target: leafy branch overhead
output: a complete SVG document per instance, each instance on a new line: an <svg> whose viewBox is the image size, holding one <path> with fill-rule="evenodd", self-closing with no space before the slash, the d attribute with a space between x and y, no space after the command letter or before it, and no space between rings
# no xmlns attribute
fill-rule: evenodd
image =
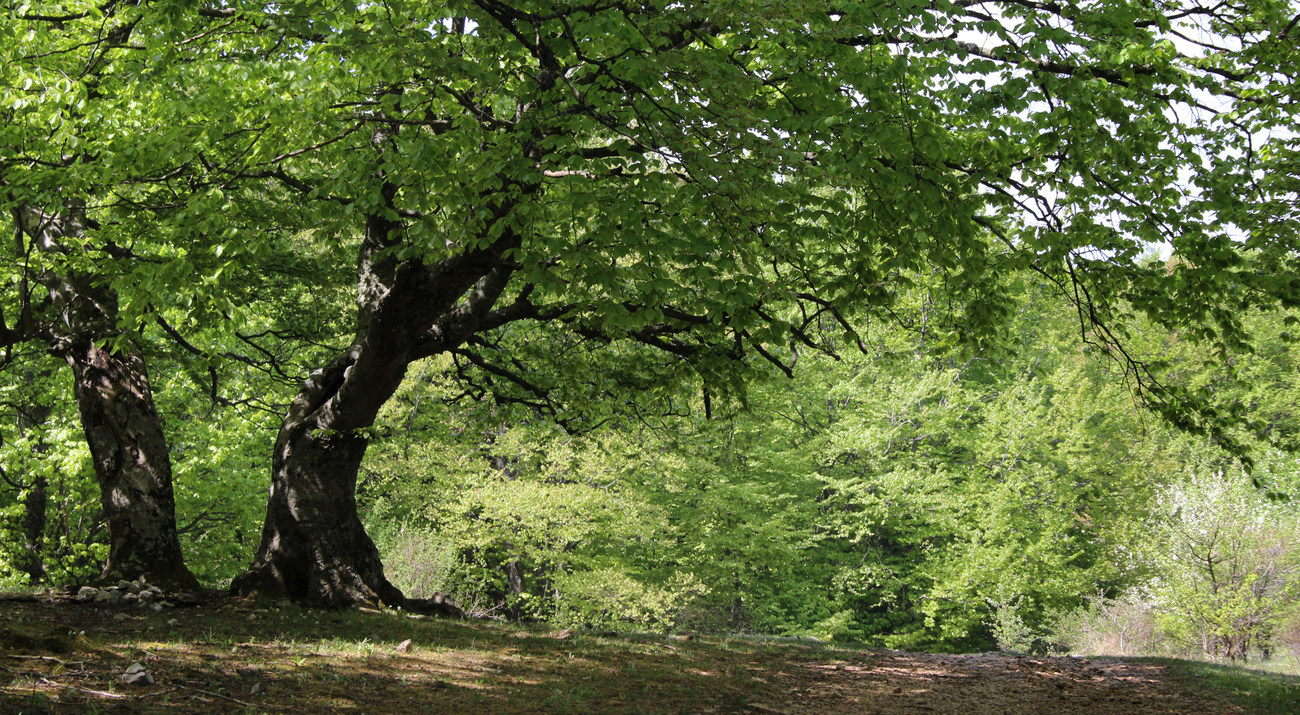
<svg viewBox="0 0 1300 715"><path fill-rule="evenodd" d="M287 410L272 457L272 486L261 550L236 590L274 592L327 603L403 599L385 578L350 500L375 418L416 359L453 354L470 390L488 390L579 428L601 417L568 418L612 393L695 376L708 394L738 393L745 378L770 369L793 375L801 354L863 347L867 326L895 322L921 334L926 349L994 353L1009 346L1013 277L1051 285L1071 305L1081 340L1119 361L1137 394L1179 426L1215 433L1229 449L1243 415L1165 380L1157 356L1138 351L1132 330L1144 320L1231 354L1250 347L1245 311L1297 305L1295 149L1296 9L1283 0L1236 4L936 0L930 3L542 2L319 2L136 3L11 5L0 38L6 92L0 141L0 200L8 210L69 217L84 204L87 230L61 236L65 250L30 251L37 234L19 234L4 316L36 315L22 281L39 274L82 275L117 301L110 339L124 345L148 325L193 360L192 374L220 402L219 368L238 362L287 380L311 372ZM934 309L919 318L904 298L921 283L934 287ZM573 349L595 356L603 376L564 371ZM1137 258L1165 243L1176 259L1164 264ZM5 322L0 337L31 339Z"/></svg>

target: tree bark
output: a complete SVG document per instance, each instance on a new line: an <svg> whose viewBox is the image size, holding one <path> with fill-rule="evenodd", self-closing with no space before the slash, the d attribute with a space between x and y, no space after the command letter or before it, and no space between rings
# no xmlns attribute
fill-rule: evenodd
<svg viewBox="0 0 1300 715"><path fill-rule="evenodd" d="M92 455L109 535L109 554L101 576L106 580L145 578L148 582L170 590L198 589L199 583L185 565L175 523L175 508L169 450L153 398L143 359L135 351L109 352L87 339L61 350L74 373L74 393L86 439Z"/></svg>
<svg viewBox="0 0 1300 715"><path fill-rule="evenodd" d="M232 591L240 595L285 598L313 605L339 607L357 604L404 606L407 599L386 579L378 550L363 528L355 501L356 476L369 441L360 433L332 428L338 420L320 408L339 392L356 363L352 349L312 376L303 387L283 421L272 459L272 481L262 539L252 566L232 583Z"/></svg>
<svg viewBox="0 0 1300 715"><path fill-rule="evenodd" d="M459 614L459 610L441 601L417 602L408 599L386 579L378 550L364 529L354 500L358 471L369 442L366 433L386 401L396 392L411 362L456 347L484 326L487 315L504 289L512 271L500 257L519 240L510 232L494 243L428 265L417 259L398 261L387 250L401 240L402 226L398 221L371 214L367 221L358 264L358 329L351 347L305 381L282 423L273 456L270 494L261 543L251 567L231 584L236 595L286 598L312 605L343 607L355 604L381 604ZM385 184L381 195L391 208L396 188Z"/></svg>
<svg viewBox="0 0 1300 715"><path fill-rule="evenodd" d="M44 475L36 474L24 499L24 516L23 521L24 543L24 551L17 566L19 570L27 574L30 587L42 584L45 578L44 555L44 533L47 520L48 482Z"/></svg>
<svg viewBox="0 0 1300 715"><path fill-rule="evenodd" d="M117 336L117 295L94 278L71 270L47 270L35 277L47 290L59 316L49 328L50 352L68 363L74 375L74 394L85 436L92 455L109 535L109 553L101 576L105 580L142 578L166 589L196 589L200 585L184 563L176 525L170 454L142 355L125 340L112 349L103 346ZM61 215L28 208L17 210L16 221L38 250L56 260L68 254L61 239L85 234L84 210L73 202Z"/></svg>

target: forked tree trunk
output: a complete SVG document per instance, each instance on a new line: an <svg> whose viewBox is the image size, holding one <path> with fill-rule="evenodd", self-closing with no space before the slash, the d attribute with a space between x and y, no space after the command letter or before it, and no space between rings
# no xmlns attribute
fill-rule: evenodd
<svg viewBox="0 0 1300 715"><path fill-rule="evenodd" d="M500 265L500 255L518 242L510 232L495 243L427 266L418 259L397 261L388 250L402 239L402 227L395 221L370 215L361 249L358 274L358 327L353 347L307 379L283 420L273 455L270 496L261 542L251 567L231 584L236 595L288 598L308 604L336 607L375 603L456 614L460 611L438 599L416 602L408 599L385 578L379 552L363 528L354 499L358 472L368 444L367 433L383 405L398 390L410 362L457 346L478 330L508 281L511 270ZM383 196L390 206L397 188L385 184Z"/></svg>

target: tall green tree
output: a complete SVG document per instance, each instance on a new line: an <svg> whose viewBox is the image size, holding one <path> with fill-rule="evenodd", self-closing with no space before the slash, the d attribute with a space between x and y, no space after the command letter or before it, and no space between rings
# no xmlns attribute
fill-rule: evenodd
<svg viewBox="0 0 1300 715"><path fill-rule="evenodd" d="M259 554L234 587L332 605L375 600L401 604L357 515L354 492L372 424L414 360L450 352L557 414L602 391L564 389L592 381L540 384L513 354L539 330L555 345L608 350L613 386L622 391L690 372L717 395L758 362L789 371L799 350L834 350L859 340L862 321L896 319L898 298L922 268L948 287L928 339L941 344L996 344L1010 308L999 275L1027 270L1051 282L1073 303L1083 338L1121 362L1151 405L1186 428L1219 430L1234 414L1193 408L1197 397L1161 381L1154 357L1133 351L1126 329L1138 315L1229 350L1249 341L1238 315L1249 306L1295 303L1294 182L1255 180L1291 160L1282 140L1256 141L1294 129L1295 8L1283 0L1228 6L1184 2L1148 6L1095 2L1062 6L1018 1L907 3L639 3L614 5L476 0L432 7L422 2L133 2L12 4L6 38L6 146L24 148L3 166L7 208L85 228L60 232L67 277L101 276L91 287L116 291L118 326L137 327L171 308L200 325L218 325L236 313L219 278L223 270L254 270L287 229L312 228L352 251L357 310L350 343L306 380L283 421L272 457L270 498ZM1184 261L1173 271L1134 260L1148 243L1170 241ZM104 273L100 248L150 258ZM114 206L113 222L80 210ZM1202 33L1217 40L1194 46L1179 41Z"/></svg>
<svg viewBox="0 0 1300 715"><path fill-rule="evenodd" d="M15 236L3 247L5 292L0 307L0 345L37 344L64 360L73 371L73 394L96 466L111 546L105 576L145 576L162 585L197 586L184 564L176 526L172 457L147 363L166 352L215 404L281 408L272 388L250 398L229 395L224 386L240 368L265 373L275 382L297 384L305 374L293 360L332 338L331 299L321 281L319 247L301 235L301 223L284 219L295 210L285 193L267 190L264 179L248 179L258 192L239 195L244 184L222 172L230 161L249 152L247 131L290 118L237 102L230 83L266 65L258 44L233 44L222 34L225 12L182 2L70 2L4 4L0 154L0 200ZM317 288L316 310L303 311L297 298Z"/></svg>
<svg viewBox="0 0 1300 715"><path fill-rule="evenodd" d="M1051 281L1075 306L1083 338L1121 362L1151 405L1186 428L1215 430L1234 415L1187 408L1193 397L1159 381L1153 358L1130 351L1126 329L1136 314L1229 349L1249 341L1237 314L1247 306L1294 302L1298 287L1284 272L1295 256L1288 234L1254 232L1244 246L1236 235L1268 221L1236 209L1292 199L1289 186L1228 180L1253 176L1251 143L1262 130L1295 125L1282 75L1292 68L1293 8L1283 1L1244 6L986 3L593 5L485 0L436 7L397 0L352 6L303 0L274 5L232 3L214 12L296 40L271 71L310 79L289 103L313 122L284 135L284 150L259 145L237 174L266 176L319 202L325 215L351 217L358 233L357 314L354 342L308 379L286 416L273 455L271 496L259 555L233 588L334 605L373 600L402 604L355 512L356 479L375 417L414 360L452 351L536 396L555 399L508 356L521 322L597 344L622 342L665 355L718 385L734 365L755 359L788 368L795 350L828 348L811 327L829 321L854 341L849 315L887 318L911 271L929 265L945 283L960 322L933 336L937 341L977 343L995 339L1009 307L994 276L1028 270ZM1175 272L1135 261L1146 244L1169 240L1185 261ZM1176 39L1201 28L1226 41L1184 54Z"/></svg>
<svg viewBox="0 0 1300 715"><path fill-rule="evenodd" d="M105 114L104 106L123 99L122 67L114 65L114 56L128 48L140 18L110 2L105 8L61 7L51 16L32 11L30 5L6 8L5 132L0 163L0 188L16 241L8 250L13 273L9 300L16 316L15 326L0 326L6 344L41 340L72 369L74 395L99 482L110 544L105 578L147 578L165 587L188 588L199 585L184 563L175 525L170 456L140 348L119 327L119 292L108 277L94 268L95 262L131 252L112 241L87 234L101 226L87 211L88 201L108 199L103 186L97 186L86 153L110 150L108 145L82 146L104 136L88 128L101 120L120 129L130 113Z"/></svg>

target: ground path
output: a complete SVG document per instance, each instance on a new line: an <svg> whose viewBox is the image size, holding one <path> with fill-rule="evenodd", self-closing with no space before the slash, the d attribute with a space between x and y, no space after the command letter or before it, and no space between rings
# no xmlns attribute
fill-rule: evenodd
<svg viewBox="0 0 1300 715"><path fill-rule="evenodd" d="M952 713L1027 713L1108 715L1114 713L1241 713L1240 709L1177 678L1159 664L1102 659L1024 657L1011 654L945 655L835 648L809 643L746 639L603 635L372 612L335 612L267 606L216 596L197 606L168 608L159 614L142 607L104 607L49 595L33 599L0 601L0 712L54 713L107 712L206 713L210 712L519 713L537 712L718 713ZM150 676L134 685L121 682L128 668L137 662Z"/></svg>

